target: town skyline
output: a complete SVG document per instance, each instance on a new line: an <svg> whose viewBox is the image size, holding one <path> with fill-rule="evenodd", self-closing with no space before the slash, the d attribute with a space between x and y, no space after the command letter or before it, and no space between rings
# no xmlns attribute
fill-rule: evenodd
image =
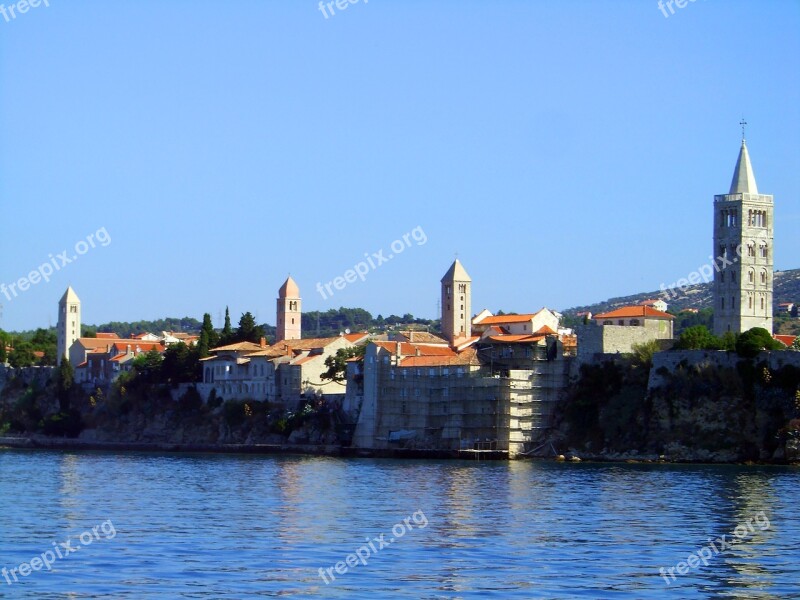
<svg viewBox="0 0 800 600"><path fill-rule="evenodd" d="M378 313L437 318L440 270L458 255L476 282L473 306L522 312L547 306L556 310L644 290L683 279L709 256L713 195L726 192L739 147L741 117L748 121L747 139L758 184L776 197L775 270L798 268L800 238L790 234L798 221L800 151L793 142L800 132L799 8L778 3L725 6L695 2L665 18L654 5L553 7L542 4L409 7L363 2L325 19L314 6L255 7L212 17L210 5L201 4L190 14L174 6L156 7L145 16L124 6L69 10L52 3L1 24L0 52L16 58L2 67L4 135L0 147L8 169L0 193L8 222L18 224L0 239L0 283L12 284L69 248L71 261L16 297L1 297L0 329L25 330L56 324L52 300L72 284L100 323L210 313L216 325L227 305L234 316L250 310L260 322L272 322L276 286L290 274L302 288L306 312L354 305ZM391 254L391 244L419 226L427 237L338 290L334 279L377 253ZM157 40L136 55L116 40L137 34ZM745 45L729 34L745 22L752 40L768 34L773 43ZM345 43L349 59L318 63L327 49ZM113 242L71 252L102 229ZM282 82L297 81L297 72L314 82L280 95ZM213 27L213 52L202 48L200 32ZM446 49L437 42L442 32L452 41ZM112 73L101 87L95 73ZM40 156L38 161L17 161L16 156ZM485 47L474 49L472 39L485 39ZM410 32L419 47L402 42ZM414 92L404 91L413 71Z"/></svg>

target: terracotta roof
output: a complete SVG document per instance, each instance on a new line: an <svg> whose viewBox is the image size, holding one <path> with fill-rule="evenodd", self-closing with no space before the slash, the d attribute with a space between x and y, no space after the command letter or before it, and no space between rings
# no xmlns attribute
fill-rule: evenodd
<svg viewBox="0 0 800 600"><path fill-rule="evenodd" d="M547 336L541 335L498 335L496 336L490 336L486 338L487 340L498 343L537 343L544 339Z"/></svg>
<svg viewBox="0 0 800 600"><path fill-rule="evenodd" d="M476 323L478 325L495 325L513 323L519 323L531 321L535 315L535 314L531 314L509 315L504 315L487 317Z"/></svg>
<svg viewBox="0 0 800 600"><path fill-rule="evenodd" d="M323 348L341 339L338 335L337 337L319 338L312 338L289 340L284 340L273 345L269 348L281 349L287 346L292 350L307 350Z"/></svg>
<svg viewBox="0 0 800 600"><path fill-rule="evenodd" d="M105 348L111 345L115 342L125 342L130 343L130 340L118 338L113 339L109 338L89 338L84 337L78 338L77 342L87 349Z"/></svg>
<svg viewBox="0 0 800 600"><path fill-rule="evenodd" d="M449 341L439 336L426 331L401 330L393 333L401 335L407 339L411 343L430 343L447 345Z"/></svg>
<svg viewBox="0 0 800 600"><path fill-rule="evenodd" d="M96 332L96 337L100 339L119 339L118 335L112 332Z"/></svg>
<svg viewBox="0 0 800 600"><path fill-rule="evenodd" d="M111 347L121 354L127 352L129 346L132 351L147 352L153 350L163 351L166 347L160 342L143 342L136 340L123 340L121 341L116 341Z"/></svg>
<svg viewBox="0 0 800 600"><path fill-rule="evenodd" d="M400 351L401 355L410 356L415 356L419 350L420 356L454 356L455 352L451 349L447 347L421 344L414 344L403 342L372 342L377 346L386 350L392 353L396 352L398 343L400 346Z"/></svg>
<svg viewBox="0 0 800 600"><path fill-rule="evenodd" d="M211 352L230 351L254 351L261 350L261 345L250 342L240 342L238 343L214 348L210 350Z"/></svg>
<svg viewBox="0 0 800 600"><path fill-rule="evenodd" d="M461 352L457 353L453 352L451 356L409 356L402 359L398 366L403 368L410 367L452 366L478 364L477 356L477 352L474 347L470 347Z"/></svg>
<svg viewBox="0 0 800 600"><path fill-rule="evenodd" d="M367 332L361 333L354 333L346 334L342 336L350 342L353 343L360 341L366 337L370 334Z"/></svg>
<svg viewBox="0 0 800 600"><path fill-rule="evenodd" d="M788 347L792 345L798 336L790 335L774 335L773 337L784 344Z"/></svg>
<svg viewBox="0 0 800 600"><path fill-rule="evenodd" d="M534 335L550 335L557 334L557 332L553 330L553 329L546 325L543 325L540 329L535 332L534 331Z"/></svg>
<svg viewBox="0 0 800 600"><path fill-rule="evenodd" d="M648 306L639 305L637 306L625 306L607 313L597 314L592 317L596 320L627 318L635 318L637 317L659 319L675 319L673 315L654 309Z"/></svg>

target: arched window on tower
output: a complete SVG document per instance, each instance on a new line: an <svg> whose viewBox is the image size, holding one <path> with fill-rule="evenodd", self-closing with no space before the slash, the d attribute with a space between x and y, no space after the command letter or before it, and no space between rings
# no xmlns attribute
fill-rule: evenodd
<svg viewBox="0 0 800 600"><path fill-rule="evenodd" d="M761 297L760 302L760 308L763 310L765 307L765 301L764 297Z"/></svg>
<svg viewBox="0 0 800 600"><path fill-rule="evenodd" d="M763 242L760 246L760 255L763 259L768 257L768 253L767 244Z"/></svg>
<svg viewBox="0 0 800 600"><path fill-rule="evenodd" d="M754 284L754 272L751 270L749 270L748 273L748 282L752 284L753 282Z"/></svg>
<svg viewBox="0 0 800 600"><path fill-rule="evenodd" d="M763 270L762 270L760 274L760 280L762 285L766 285L767 283L767 272Z"/></svg>

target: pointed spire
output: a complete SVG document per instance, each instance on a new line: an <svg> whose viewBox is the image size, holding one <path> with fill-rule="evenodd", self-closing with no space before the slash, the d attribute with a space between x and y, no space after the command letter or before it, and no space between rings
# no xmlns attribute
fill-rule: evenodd
<svg viewBox="0 0 800 600"><path fill-rule="evenodd" d="M732 181L729 193L734 194L743 193L758 194L756 183L751 164L745 140L743 136L742 144Z"/></svg>
<svg viewBox="0 0 800 600"><path fill-rule="evenodd" d="M441 282L451 282L455 281L466 282L471 282L471 279L460 261L456 259L442 279Z"/></svg>
<svg viewBox="0 0 800 600"><path fill-rule="evenodd" d="M59 303L76 303L80 301L77 295L71 286L68 287L61 299Z"/></svg>
<svg viewBox="0 0 800 600"><path fill-rule="evenodd" d="M299 287L290 275L279 290L279 298L299 298L300 294Z"/></svg>

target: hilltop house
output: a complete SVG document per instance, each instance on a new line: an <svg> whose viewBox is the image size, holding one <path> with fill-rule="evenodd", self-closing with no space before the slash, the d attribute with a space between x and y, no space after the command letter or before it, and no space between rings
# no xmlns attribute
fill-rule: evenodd
<svg viewBox="0 0 800 600"><path fill-rule="evenodd" d="M578 328L578 347L577 355L580 360L590 360L596 354L628 353L632 351L633 346L655 340L672 340L674 316L644 305L622 307L612 311L593 315L593 324L584 325Z"/></svg>

